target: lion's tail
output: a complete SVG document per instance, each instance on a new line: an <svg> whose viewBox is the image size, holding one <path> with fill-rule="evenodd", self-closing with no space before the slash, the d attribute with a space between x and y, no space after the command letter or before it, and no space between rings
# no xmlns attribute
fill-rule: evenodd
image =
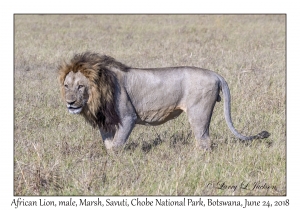
<svg viewBox="0 0 300 210"><path fill-rule="evenodd" d="M221 89L223 93L224 97L224 113L226 122L229 128L234 135L238 138L242 140L243 140L262 139L270 136L270 133L266 131L263 131L258 134L254 136L244 136L241 134L234 128L231 117L231 100L230 91L227 83L224 79L224 78L218 75L221 85Z"/></svg>

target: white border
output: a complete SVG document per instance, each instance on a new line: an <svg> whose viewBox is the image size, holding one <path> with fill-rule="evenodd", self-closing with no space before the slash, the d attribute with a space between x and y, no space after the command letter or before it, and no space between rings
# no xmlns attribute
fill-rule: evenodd
<svg viewBox="0 0 300 210"><path fill-rule="evenodd" d="M1 120L2 142L0 154L1 156L1 174L0 207L10 207L13 198L13 92L13 14L16 13L198 13L287 13L287 19L287 99L288 103L287 110L287 123L288 127L287 132L287 152L288 165L287 197L255 197L255 200L277 200L289 198L291 203L289 207L297 206L298 201L297 194L300 188L297 178L299 174L298 160L299 148L299 143L297 130L298 124L296 120L299 115L299 103L298 99L299 93L298 81L299 63L299 31L299 13L297 7L296 1L284 1L286 2L257 0L247 1L224 1L220 0L202 1L191 0L179 1L166 1L166 2L154 0L148 1L136 1L130 0L125 1L109 0L104 3L99 1L91 1L87 0L83 1L59 1L55 0L51 1L21 1L20 0L6 2L1 4L1 19L0 17L1 29L0 43L1 49L2 72L1 93L2 98L1 104L2 116ZM232 197L222 197L223 200L232 200ZM52 197L51 199L55 200L59 198ZM239 197L242 200L246 197ZM95 4L99 6L90 6Z"/></svg>

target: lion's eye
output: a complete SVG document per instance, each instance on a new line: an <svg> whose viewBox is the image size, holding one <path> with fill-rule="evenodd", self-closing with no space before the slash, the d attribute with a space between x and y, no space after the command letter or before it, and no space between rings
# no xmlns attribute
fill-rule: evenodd
<svg viewBox="0 0 300 210"><path fill-rule="evenodd" d="M66 84L63 86L66 88L68 88L68 85Z"/></svg>
<svg viewBox="0 0 300 210"><path fill-rule="evenodd" d="M84 87L83 85L78 85L78 89L80 89Z"/></svg>

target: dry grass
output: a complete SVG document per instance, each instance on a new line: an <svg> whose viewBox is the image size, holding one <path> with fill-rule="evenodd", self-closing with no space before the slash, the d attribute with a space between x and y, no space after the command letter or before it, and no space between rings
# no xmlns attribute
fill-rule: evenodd
<svg viewBox="0 0 300 210"><path fill-rule="evenodd" d="M14 195L286 195L286 130L285 111L286 106L285 61L285 15L280 15L111 15L15 15L14 121ZM271 133L270 139L245 144L236 140L228 129L223 116L223 101L215 106L210 133L214 143L214 151L208 154L194 149L195 141L185 115L158 127L150 127L137 126L133 131L124 149L115 155L107 154L98 131L87 125L81 117L68 114L61 100L58 85L56 67L63 59L68 59L75 53L82 52L87 50L108 54L124 63L134 67L156 67L186 65L207 68L218 72L228 81L232 96L232 109L233 121L237 129L244 134L255 134L265 129ZM256 182L277 187L268 190L264 189L217 189L222 182L229 186L243 183L249 183L249 188Z"/></svg>

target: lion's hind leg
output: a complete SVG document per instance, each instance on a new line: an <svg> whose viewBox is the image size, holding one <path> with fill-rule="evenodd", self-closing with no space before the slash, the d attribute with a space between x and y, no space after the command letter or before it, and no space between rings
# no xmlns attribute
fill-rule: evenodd
<svg viewBox="0 0 300 210"><path fill-rule="evenodd" d="M207 150L211 150L211 141L209 135L209 128L212 114L215 103L213 100L210 104L208 100L207 103L199 104L196 105L192 107L187 110L187 115L196 140L196 146L202 149Z"/></svg>
<svg viewBox="0 0 300 210"><path fill-rule="evenodd" d="M202 120L198 118L192 117L189 116L189 121L195 137L196 141L196 146L201 149L208 150L212 149L211 148L211 141L209 135L209 123L205 123L204 121L206 120Z"/></svg>

